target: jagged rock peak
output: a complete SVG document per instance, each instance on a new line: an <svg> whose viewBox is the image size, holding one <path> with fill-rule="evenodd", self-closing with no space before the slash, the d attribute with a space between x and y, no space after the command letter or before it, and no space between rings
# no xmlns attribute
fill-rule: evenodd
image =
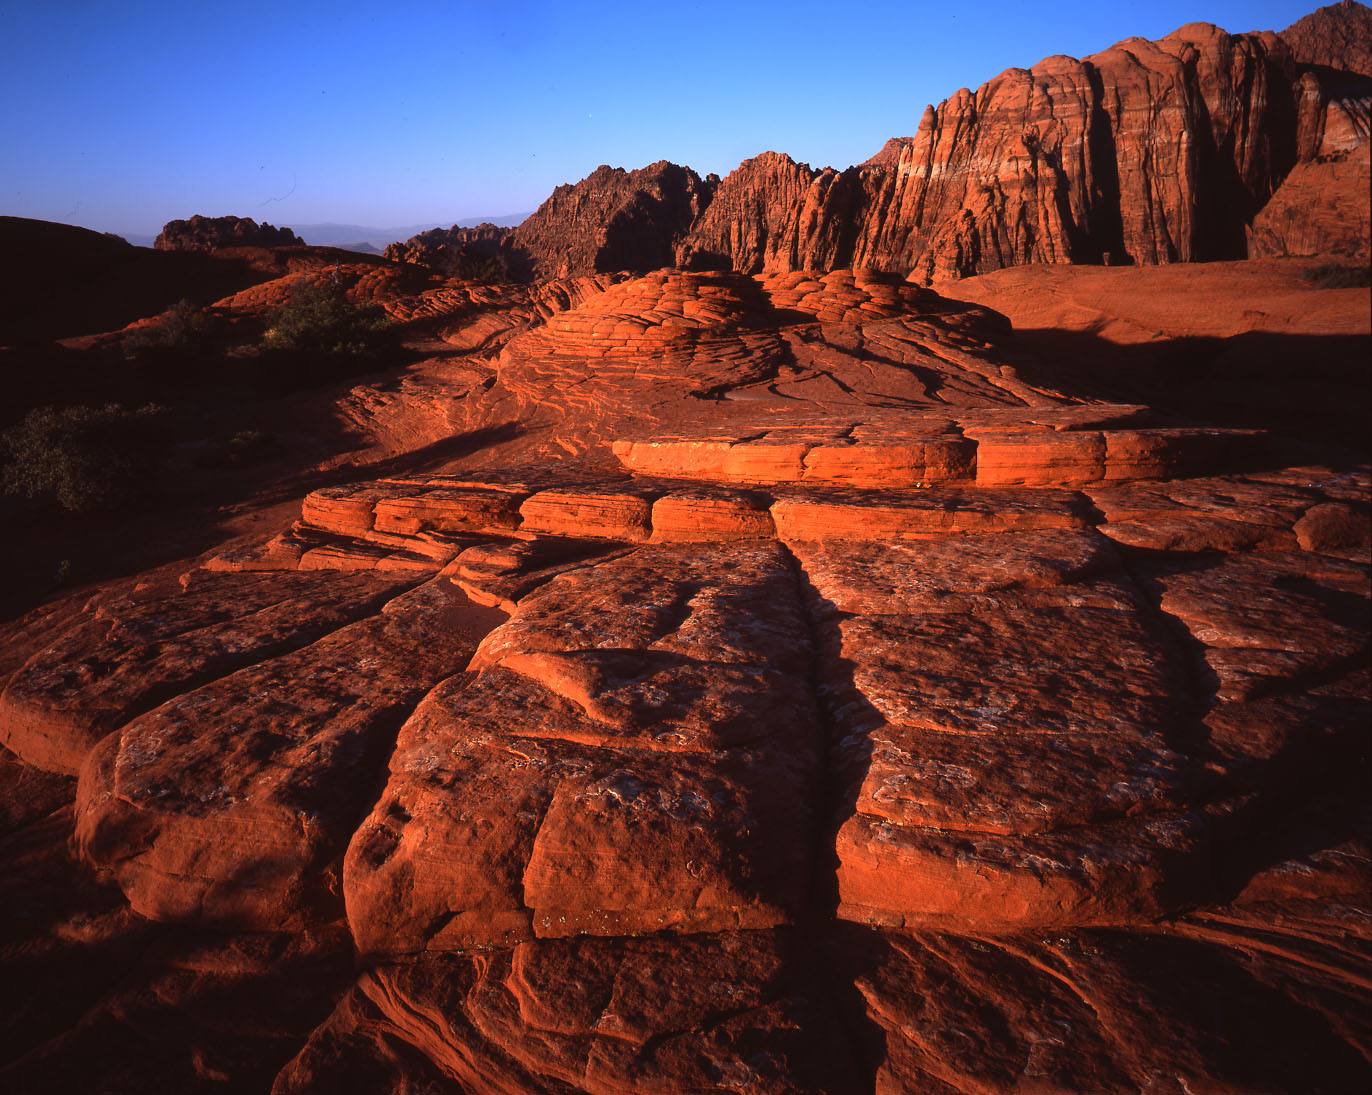
<svg viewBox="0 0 1372 1095"><path fill-rule="evenodd" d="M1372 77L1372 9L1354 0L1345 1L1320 8L1279 33L1290 48L1295 59L1301 64L1322 66Z"/></svg>
<svg viewBox="0 0 1372 1095"><path fill-rule="evenodd" d="M880 151L865 161L862 166L872 167L877 166L883 167L895 165L899 159L901 152L912 142L913 138L907 137L892 137L887 140ZM932 105L925 110L932 111Z"/></svg>
<svg viewBox="0 0 1372 1095"><path fill-rule="evenodd" d="M702 178L692 170L663 160L635 171L602 164L579 183L559 185L537 211L514 230L485 225L472 229L435 229L388 248L387 258L423 264L447 273L474 260L498 261L513 281L541 280L611 271L646 272L672 264L674 246L709 205L719 178L713 175Z"/></svg>
<svg viewBox="0 0 1372 1095"><path fill-rule="evenodd" d="M513 251L513 228L484 223L472 227L435 228L418 234L404 242L393 242L385 248L384 256L387 260L421 265L447 275L489 281L525 280L527 276L527 262Z"/></svg>
<svg viewBox="0 0 1372 1095"><path fill-rule="evenodd" d="M213 251L228 247L247 246L273 247L280 246L304 246L304 241L288 228L278 228L266 223L259 224L250 218L227 216L212 218L195 214L190 219L169 221L158 236L154 245L157 250L170 251Z"/></svg>
<svg viewBox="0 0 1372 1095"><path fill-rule="evenodd" d="M801 269L828 270L848 264L853 170L841 173L830 167L818 171L782 153L768 151L743 162L718 185L712 204L675 251L677 264L686 269L730 269L747 273L791 271Z"/></svg>
<svg viewBox="0 0 1372 1095"><path fill-rule="evenodd" d="M512 278L527 280L676 267L755 274L866 268L926 282L1032 263L1147 265L1237 259L1252 255L1366 252L1366 166L1372 87L1359 72L1372 70L1372 11L1354 2L1319 11L1286 31L1232 35L1211 23L1190 23L1155 41L1132 37L1084 59L1053 54L1029 68L1010 68L973 91L965 88L925 110L914 137L892 138L871 160L845 170L812 168L776 151L748 159L721 181L664 161L633 171L603 165L579 182L558 187L538 211L514 231L497 236L448 235L397 249L395 256L443 268L442 254L499 253Z"/></svg>
<svg viewBox="0 0 1372 1095"><path fill-rule="evenodd" d="M1299 74L1288 42L1272 32L1232 35L1209 23L1192 23L1155 42L1133 37L1081 60L1055 54L1027 68L1010 68L974 91L963 89L925 112L914 138L894 139L857 169L814 171L773 154L745 162L721 184L710 209L677 250L681 266L752 272L865 267L927 280L974 275L1025 263L1150 264L1243 258L1255 218L1298 164L1334 154L1354 165L1342 167L1339 194L1367 185L1357 166L1367 142L1363 92L1310 71ZM1301 199L1315 201L1314 226L1299 242L1268 230L1263 247L1282 253L1310 253L1309 247L1360 252L1366 232L1342 197L1326 199L1320 182ZM1367 9L1344 4L1326 22L1347 29ZM1324 40L1346 40L1331 30Z"/></svg>
<svg viewBox="0 0 1372 1095"><path fill-rule="evenodd" d="M559 185L538 210L514 231L515 246L528 252L534 277L540 278L571 276L598 271L649 271L672 263L674 245L710 204L718 178L702 178L692 170L664 160L631 172L603 164L579 183Z"/></svg>

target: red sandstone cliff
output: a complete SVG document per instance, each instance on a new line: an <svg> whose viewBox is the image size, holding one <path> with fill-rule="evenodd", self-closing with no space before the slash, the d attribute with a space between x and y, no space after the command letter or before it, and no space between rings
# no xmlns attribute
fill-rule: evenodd
<svg viewBox="0 0 1372 1095"><path fill-rule="evenodd" d="M645 271L672 264L692 270L729 269L748 273L869 268L927 280L968 276L1026 263L1153 264L1278 255L1368 252L1368 137L1372 106L1372 10L1351 1L1320 10L1284 31L1232 35L1207 23L1190 24L1156 42L1132 37L1086 59L1052 56L1027 69L1011 68L974 91L964 89L925 113L914 137L892 139L866 163L844 170L811 168L773 151L747 160L721 182L664 161L634 172L602 167L575 185L561 187L517 230L439 230L394 247L387 256L438 267L470 252L496 257L515 278L534 279L621 270Z"/></svg>
<svg viewBox="0 0 1372 1095"><path fill-rule="evenodd" d="M1289 27L1280 34L1299 64L1315 65L1372 77L1372 10L1353 0L1343 1L1320 9Z"/></svg>
<svg viewBox="0 0 1372 1095"><path fill-rule="evenodd" d="M1247 229L1249 257L1342 253L1366 257L1372 248L1372 211L1370 207L1369 134L1372 128L1372 11L1358 3L1344 2L1315 12L1280 33L1295 60L1299 74L1295 87L1297 163Z"/></svg>
<svg viewBox="0 0 1372 1095"><path fill-rule="evenodd" d="M535 213L513 230L485 224L474 229L436 229L387 248L386 257L444 269L468 254L497 259L518 280L555 278L599 271L648 271L672 264L674 245L709 205L716 178L701 179L694 171L665 161L632 171L602 165L579 183L560 185Z"/></svg>
<svg viewBox="0 0 1372 1095"><path fill-rule="evenodd" d="M1154 263L1245 257L1245 232L1294 168L1318 159L1354 162L1366 158L1369 84L1355 73L1313 69L1303 58L1357 58L1357 33L1297 37L1299 53L1272 33L1230 35L1208 24L1191 24L1156 42L1131 38L1084 60L1051 56L1030 69L1010 69L973 92L965 90L926 112L915 137L892 140L867 163L844 172L816 171L771 153L746 162L722 182L710 207L677 251L683 265L731 267L748 272L869 267L927 278L965 276L1029 262ZM1262 228L1260 254L1367 251L1352 195L1366 190L1366 171L1349 166L1321 171L1299 194L1314 226ZM1372 12L1347 3L1298 23L1355 27ZM1351 42L1342 54L1329 42Z"/></svg>

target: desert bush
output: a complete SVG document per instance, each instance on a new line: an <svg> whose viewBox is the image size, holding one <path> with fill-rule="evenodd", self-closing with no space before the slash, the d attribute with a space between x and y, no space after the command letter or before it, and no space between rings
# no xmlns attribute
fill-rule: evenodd
<svg viewBox="0 0 1372 1095"><path fill-rule="evenodd" d="M445 258L442 268L448 276L477 282L487 285L494 285L506 283L512 280L506 263L500 255L481 255L463 247L451 251Z"/></svg>
<svg viewBox="0 0 1372 1095"><path fill-rule="evenodd" d="M69 511L84 512L120 507L145 501L155 493L170 446L165 409L152 404L133 411L111 403L103 407L75 406L62 408L46 407L31 410L22 420L0 435L0 455L4 455L1 476L6 493L53 498Z"/></svg>
<svg viewBox="0 0 1372 1095"><path fill-rule="evenodd" d="M188 447L192 466L202 469L217 469L248 466L259 463L272 457L279 447L278 437L272 433L247 428L221 440L207 440Z"/></svg>
<svg viewBox="0 0 1372 1095"><path fill-rule="evenodd" d="M214 320L184 297L164 314L162 321L155 326L143 327L131 332L122 339L121 348L126 358L137 360L161 356L183 357L207 349L214 341L218 332Z"/></svg>
<svg viewBox="0 0 1372 1095"><path fill-rule="evenodd" d="M378 304L353 305L339 288L334 286L310 286L296 291L288 302L272 318L266 344L273 349L338 358L378 359L392 345L390 322Z"/></svg>
<svg viewBox="0 0 1372 1095"><path fill-rule="evenodd" d="M347 300L341 289L333 286L319 287L313 286L296 291L288 303L272 316L262 356L258 360L254 387L266 394L298 390L381 367L395 347L392 325L382 309L376 304L355 305Z"/></svg>
<svg viewBox="0 0 1372 1095"><path fill-rule="evenodd" d="M1306 271L1303 276L1305 280L1318 288L1334 289L1345 288L1366 288L1372 285L1372 270L1367 266L1354 266L1332 263L1314 267Z"/></svg>
<svg viewBox="0 0 1372 1095"><path fill-rule="evenodd" d="M227 458L229 463L237 465L257 462L269 456L277 446L276 434L249 429L234 434L226 443Z"/></svg>

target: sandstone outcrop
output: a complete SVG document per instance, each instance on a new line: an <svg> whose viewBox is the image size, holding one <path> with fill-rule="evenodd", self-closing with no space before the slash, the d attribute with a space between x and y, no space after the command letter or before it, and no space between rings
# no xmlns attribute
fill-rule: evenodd
<svg viewBox="0 0 1372 1095"><path fill-rule="evenodd" d="M259 247L304 246L304 241L288 228L278 228L266 223L259 224L250 218L227 216L214 218L195 215L187 219L169 221L156 238L154 246L159 251L213 251L233 247Z"/></svg>
<svg viewBox="0 0 1372 1095"><path fill-rule="evenodd" d="M258 930L304 927L338 915L342 846L368 799L374 766L391 748L399 719L430 687L463 667L493 614L472 606L450 581L436 578L386 603L376 615L342 627L307 647L273 658L182 694L106 737L83 762L76 831L82 855L117 878L136 910L155 919L190 919Z"/></svg>
<svg viewBox="0 0 1372 1095"><path fill-rule="evenodd" d="M436 229L387 248L386 257L454 272L471 259L495 259L517 280L541 280L603 272L652 270L672 263L674 245L710 203L716 177L703 179L690 169L664 161L633 171L603 165L578 183L559 186L539 209L513 230L484 225L473 229Z"/></svg>
<svg viewBox="0 0 1372 1095"><path fill-rule="evenodd" d="M543 278L616 270L646 271L670 264L673 244L710 202L713 182L686 168L663 161L634 171L602 166L578 184L559 186L541 207L514 230L515 246L527 249L533 257L533 275Z"/></svg>
<svg viewBox="0 0 1372 1095"><path fill-rule="evenodd" d="M1364 259L1372 252L1372 214L1367 197L1372 178L1369 134L1372 117L1372 96L1352 106L1357 113L1355 121L1350 110L1349 126L1362 134L1358 144L1348 153L1334 153L1296 164L1248 228L1248 253L1250 257L1347 255Z"/></svg>
<svg viewBox="0 0 1372 1095"><path fill-rule="evenodd" d="M852 172L839 172L831 168L815 171L783 154L768 151L743 163L720 183L708 210L691 225L690 233L677 248L676 264L688 269L731 269L749 273L803 270L827 270L850 265L855 198L863 195Z"/></svg>
<svg viewBox="0 0 1372 1095"><path fill-rule="evenodd" d="M309 550L239 553L166 589L157 621L214 616L202 589L271 589L286 578L345 584L371 549L370 582L422 583L312 643L181 694L114 731L88 754L77 793L77 849L154 919L278 930L343 915L368 967L277 1076L276 1091L310 1090L349 1075L365 1090L454 1081L482 1091L690 1090L694 1084L840 1093L941 1083L957 1091L1051 1075L1058 1086L1124 1090L1151 1071L1248 1091L1259 1067L1287 1075L1267 1030L1321 1051L1317 1088L1367 1074L1355 1019L1368 1002L1355 972L1369 864L1360 842L1323 844L1307 811L1346 808L1338 765L1357 754L1367 714L1368 562L1325 556L1309 536L1314 514L1367 504L1368 478L1295 467L1283 473L1070 488L930 487L910 491L918 543L865 516L898 507L900 491L799 494L800 489L581 476L399 478L312 494L294 538ZM34 623L56 635L30 667L81 647L101 603ZM1209 1049L1212 1023L1188 1003L1201 978L1248 1002L1223 1017L1226 1052ZM992 1024L994 1052L945 1046L949 1025ZM1133 532L1165 517L1202 537L1134 547ZM1217 540L1205 531L1222 505L1263 536ZM794 506L843 505L843 517L798 526L784 515ZM1167 1031L1165 1048L1126 1037L1144 1013ZM807 929L831 892L837 922ZM86 686L126 691L118 668ZM767 515L769 523L720 523L719 513ZM700 513L688 546L671 542Z"/></svg>
<svg viewBox="0 0 1372 1095"><path fill-rule="evenodd" d="M1309 288L1301 260L1149 270L1003 270L965 285L970 304L883 270L778 269L842 238L795 235L761 207L758 232L736 238L760 271L661 268L503 284L318 249L239 249L254 275L214 303L225 323L251 329L301 285L328 284L384 308L415 358L374 376L269 404L282 428L365 435L370 445L258 481L260 506L211 508L192 548L167 540L146 572L68 590L0 628L0 1084L4 1090L466 1092L481 1095L680 1093L1346 1092L1372 1085L1372 855L1366 807L1372 607L1372 477L1364 431L1328 427L1359 389L1320 368L1330 345L1368 346L1366 294ZM1265 398L1289 415L1306 406L1316 428L1293 435L1281 414L1251 418L1229 372L1188 388L1194 340L1244 360L1273 337L1284 384ZM1275 42L1192 28L1166 45L1128 47L1140 80L1220 56L1239 74ZM800 210L828 208L846 184L769 156L764 165ZM996 86L1022 91L1056 72L1063 90L1084 68L1062 59ZM917 147L913 138L857 172L864 179ZM1140 346L1163 362L1143 384Z"/></svg>
<svg viewBox="0 0 1372 1095"><path fill-rule="evenodd" d="M794 919L805 894L809 850L803 838L819 772L819 717L805 681L813 654L785 555L772 544L731 548L648 548L558 576L519 602L512 618L489 635L470 666L475 677L453 679L430 695L401 732L386 791L350 847L344 878L350 922L363 953L409 953L528 938L769 927ZM697 576L701 566L730 574L728 584L703 588ZM516 727L490 717L497 710L521 710Z"/></svg>
<svg viewBox="0 0 1372 1095"><path fill-rule="evenodd" d="M406 241L389 243L383 255L387 260L425 266L452 276L460 276L468 272L481 272L488 275L487 280L527 279L530 272L527 261L515 254L513 229L484 223L471 228L436 228L420 233Z"/></svg>
<svg viewBox="0 0 1372 1095"><path fill-rule="evenodd" d="M367 611L404 588L406 581L360 577L329 584L301 575L262 575L249 582L225 582L204 574L184 583L139 584L128 590L114 590L86 605L82 623L13 674L0 697L4 711L5 745L37 767L75 776L90 749L112 730L176 694L278 652L305 645Z"/></svg>
<svg viewBox="0 0 1372 1095"><path fill-rule="evenodd" d="M639 1091L776 1091L838 1095L862 1091L861 1067L851 1045L836 1030L840 1018L822 990L801 975L803 943L794 932L749 932L692 936L543 941L523 944L485 960L471 956L435 956L368 972L276 1081L275 1095L337 1087L376 1092L457 1083L465 1089L495 1092L585 1092L608 1095ZM838 1034L818 1041L806 1034L819 1028ZM671 966L680 976L667 981L660 974Z"/></svg>
<svg viewBox="0 0 1372 1095"><path fill-rule="evenodd" d="M748 159L721 181L663 162L632 172L603 167L574 186L562 186L518 229L439 229L392 248L390 257L451 269L465 254L493 257L520 279L623 270L640 272L671 263L683 269L771 273L872 268L928 282L1030 263L1147 264L1225 260L1253 255L1367 252L1368 111L1372 104L1368 42L1372 12L1349 1L1322 10L1283 31L1231 35L1209 24L1192 23L1155 42L1132 38L1080 60L1060 55L1004 72L974 91L963 89L925 112L913 137L894 138L862 166L815 169L774 151Z"/></svg>
<svg viewBox="0 0 1372 1095"><path fill-rule="evenodd" d="M870 267L928 280L971 275L1025 263L1167 263L1244 257L1246 227L1297 165L1291 150L1300 143L1303 175L1318 155L1320 128L1346 133L1347 155L1366 157L1367 86L1328 74L1298 77L1288 47L1273 34L1230 35L1206 24L1192 24L1155 43L1133 38L1088 58L1051 57L1028 69L1010 69L973 92L965 90L926 112L914 137L894 140L863 166L816 171L771 152L744 163L718 186L713 202L678 248L678 263L756 272ZM1318 195L1320 234L1291 240L1294 248L1364 249L1365 201L1356 200L1358 172L1345 169L1338 179L1296 184L1267 220L1282 216L1281 209Z"/></svg>
<svg viewBox="0 0 1372 1095"><path fill-rule="evenodd" d="M1349 72L1372 78L1372 10L1355 0L1341 0L1341 2L1321 8L1283 30L1280 35L1290 48L1294 58L1299 64L1319 66L1338 71Z"/></svg>

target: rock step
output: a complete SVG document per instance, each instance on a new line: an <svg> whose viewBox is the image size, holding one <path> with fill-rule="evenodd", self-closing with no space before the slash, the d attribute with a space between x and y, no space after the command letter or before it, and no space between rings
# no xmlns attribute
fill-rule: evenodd
<svg viewBox="0 0 1372 1095"><path fill-rule="evenodd" d="M401 723L433 685L463 670L484 634L504 619L500 612L474 605L453 582L437 577L386 601L378 610L304 645L183 692L105 736L83 763L77 794L76 847L86 862L111 873L139 914L155 920L192 920L254 930L290 930L337 918L343 912L340 882L342 852L375 795L376 771L384 766ZM108 682L95 682L97 697L110 688ZM231 575L232 585L244 585L244 575Z"/></svg>
<svg viewBox="0 0 1372 1095"><path fill-rule="evenodd" d="M480 536L515 539L548 536L659 543L719 540L920 538L966 532L1085 527L1091 523L1091 508L1083 495L1076 491L1010 487L982 490L971 486L897 490L739 489L699 482L624 478L520 490L473 484L435 487L420 479L408 486L404 480L325 489L309 495L302 508L302 526L259 548L223 554L208 564L214 569L424 569L426 559L443 566ZM369 547L344 548L338 537Z"/></svg>
<svg viewBox="0 0 1372 1095"><path fill-rule="evenodd" d="M906 520L892 500L924 505L926 529L957 513L960 534L880 543L846 537L843 495L753 493L787 541L630 545L586 535L575 541L523 531L468 536L437 579L315 574L193 573L140 591L128 604L94 600L45 654L19 669L6 695L58 712L107 712L117 727L98 739L69 720L50 723L82 765L76 847L87 861L110 872L142 915L259 928L346 915L360 949L377 956L588 934L761 930L795 919L815 869L833 873L839 918L904 930L953 928L995 934L1147 921L1208 900L1217 868L1280 797L1365 739L1369 581L1365 564L1309 552L1254 552L1234 558L1128 556L1087 519L1080 493L1008 489L870 493L871 506ZM1365 495L1365 477L1294 468L1259 478L1147 486L1112 502L1124 514L1217 500L1301 524L1310 512ZM464 499L474 492L560 499L559 506L659 502L679 484L426 477L377 481L363 491ZM243 638L274 625L283 641L266 649ZM704 503L728 497L726 488L690 486ZM299 598L338 598L310 615ZM1038 525L996 532L1028 513ZM298 531L318 551L324 533Z"/></svg>
<svg viewBox="0 0 1372 1095"><path fill-rule="evenodd" d="M91 750L116 727L167 699L248 666L310 644L377 609L379 605L419 582L415 574L325 576L293 573L223 574L195 571L177 580L143 583L93 599L66 628L12 675L0 696L0 742L36 768L75 775Z"/></svg>
<svg viewBox="0 0 1372 1095"><path fill-rule="evenodd" d="M705 480L654 478L494 481L456 476L400 478L318 490L305 499L300 524L265 543L226 551L205 564L210 571L316 570L435 573L484 544L527 551L544 542L654 543L769 540L800 541L920 540L958 534L1083 528L1093 524L1116 543L1157 550L1220 551L1262 548L1297 549L1362 561L1369 555L1367 514L1354 503L1325 501L1315 486L1328 469L1311 468L1236 477L1086 484L1082 490L1013 486L982 488L970 484L882 490L831 489L819 484L727 486ZM777 448L842 449L840 428L771 430ZM470 573L460 579L470 594L485 603L505 603L523 586L524 576L501 575L498 588L472 585ZM688 452L711 452L718 438L684 442Z"/></svg>
<svg viewBox="0 0 1372 1095"><path fill-rule="evenodd" d="M911 435L898 433L861 439L808 440L772 430L760 438L675 438L615 441L613 451L626 468L636 473L752 484L821 483L859 487L924 487L934 484L974 483L978 486L1070 486L1167 478L1210 471L1233 457L1235 449L1252 444L1262 435L1248 430L1139 428L1100 430L981 426L964 428L960 434Z"/></svg>
<svg viewBox="0 0 1372 1095"><path fill-rule="evenodd" d="M369 955L448 950L531 938L770 927L795 917L806 890L823 741L810 676L814 653L789 556L778 544L650 547L561 574L521 601L510 619L485 637L467 669L433 689L399 733L385 791L351 842L342 877L348 917L360 950Z"/></svg>

